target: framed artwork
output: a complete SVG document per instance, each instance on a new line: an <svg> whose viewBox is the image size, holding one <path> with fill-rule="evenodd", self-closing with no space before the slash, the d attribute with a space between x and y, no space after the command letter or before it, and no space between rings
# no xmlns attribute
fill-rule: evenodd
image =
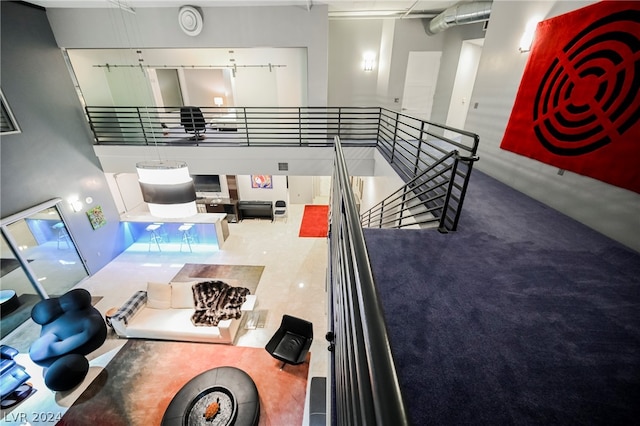
<svg viewBox="0 0 640 426"><path fill-rule="evenodd" d="M271 175L251 175L251 184L252 188L256 188L271 189L273 188L272 177Z"/></svg>
<svg viewBox="0 0 640 426"><path fill-rule="evenodd" d="M106 219L100 206L97 206L87 211L87 215L92 226L94 230L98 229L106 224Z"/></svg>
<svg viewBox="0 0 640 426"><path fill-rule="evenodd" d="M597 179L610 184L640 193L640 101L638 73L640 69L640 59L637 54L638 45L640 2L603 1L539 22L534 40L506 130L500 148L559 168Z"/></svg>
<svg viewBox="0 0 640 426"><path fill-rule="evenodd" d="M0 88L0 134L6 135L18 133L22 133L5 98L3 93Z"/></svg>

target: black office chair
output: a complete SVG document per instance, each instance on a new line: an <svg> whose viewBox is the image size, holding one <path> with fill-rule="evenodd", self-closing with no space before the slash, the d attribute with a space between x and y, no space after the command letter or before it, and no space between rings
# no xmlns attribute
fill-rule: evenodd
<svg viewBox="0 0 640 426"><path fill-rule="evenodd" d="M285 219L285 223L286 222L287 216L287 209L286 202L282 200L278 200L275 202L274 209L274 220L280 217Z"/></svg>
<svg viewBox="0 0 640 426"><path fill-rule="evenodd" d="M281 324L279 328L267 344L265 348L269 354L283 363L280 368L281 371L287 364L297 365L304 362L313 340L313 328L312 323L305 320L290 316L285 314L282 318Z"/></svg>
<svg viewBox="0 0 640 426"><path fill-rule="evenodd" d="M181 107L181 124L184 128L186 133L192 133L195 135L189 140L201 140L206 137L202 134L206 132L206 122L201 111L199 107Z"/></svg>

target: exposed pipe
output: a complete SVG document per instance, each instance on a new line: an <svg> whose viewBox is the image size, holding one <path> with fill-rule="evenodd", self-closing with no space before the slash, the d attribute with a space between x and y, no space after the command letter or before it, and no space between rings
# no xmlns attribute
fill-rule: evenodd
<svg viewBox="0 0 640 426"><path fill-rule="evenodd" d="M454 26L466 24L470 24L483 21L487 21L490 17L492 2L487 1L483 2L462 3L455 5L445 10L430 21L428 25L425 25L425 29L428 34L432 35L443 31Z"/></svg>

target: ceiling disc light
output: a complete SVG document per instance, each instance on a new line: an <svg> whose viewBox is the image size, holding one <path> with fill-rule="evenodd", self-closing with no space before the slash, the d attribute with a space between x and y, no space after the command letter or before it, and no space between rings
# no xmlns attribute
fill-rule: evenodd
<svg viewBox="0 0 640 426"><path fill-rule="evenodd" d="M184 33L190 36L197 36L202 31L203 25L203 20L201 12L196 8L192 6L182 6L179 11L178 18L179 23L180 27Z"/></svg>

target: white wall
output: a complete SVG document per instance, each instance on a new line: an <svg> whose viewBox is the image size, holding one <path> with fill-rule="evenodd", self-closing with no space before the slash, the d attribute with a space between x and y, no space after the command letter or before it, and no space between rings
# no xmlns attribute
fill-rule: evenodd
<svg viewBox="0 0 640 426"><path fill-rule="evenodd" d="M443 34L427 36L421 19L388 20L382 19L367 19L365 20L333 20L329 22L329 105L334 106L381 106L396 110L400 109L409 54L412 51L441 51L444 38ZM377 63L373 71L365 73L362 68L363 54L368 51L376 53Z"/></svg>
<svg viewBox="0 0 640 426"><path fill-rule="evenodd" d="M360 176L363 181L363 190L360 208L360 212L365 212L376 205L400 187L404 185L404 182L392 168L386 160L377 150L374 154L375 167L373 176Z"/></svg>
<svg viewBox="0 0 640 426"><path fill-rule="evenodd" d="M176 159L186 161L191 174L217 174L236 175L261 174L301 176L331 176L333 171L334 152L333 148L289 147L272 148L224 147L134 146L130 147L101 145L97 145L93 147L100 160L101 166L105 173L136 173L135 162L163 159ZM375 148L367 147L345 147L343 152L351 175L372 175L374 171L374 158ZM280 162L288 163L288 171L284 172L277 170Z"/></svg>
<svg viewBox="0 0 640 426"><path fill-rule="evenodd" d="M329 44L329 100L330 106L378 106L377 97L378 75L380 69L377 65L372 72L363 71L363 55L367 52L372 52L379 61L380 54L380 45L384 20L379 19L367 20L336 20L330 21Z"/></svg>
<svg viewBox="0 0 640 426"><path fill-rule="evenodd" d="M561 176L557 174L558 169L537 161L500 149L500 144L512 109L528 55L518 52L518 45L527 21L537 15L544 19L556 16L595 3L592 1L494 1L491 19L486 36L468 116L465 128L480 135L480 143L478 169L585 224L590 227L640 252L640 194L616 187L594 179L568 172ZM474 109L474 102L479 105Z"/></svg>
<svg viewBox="0 0 640 426"><path fill-rule="evenodd" d="M271 175L273 188L251 188L251 175L237 175L236 180L238 188L239 199L247 201L266 201L287 200L287 187L286 176L278 175Z"/></svg>
<svg viewBox="0 0 640 426"><path fill-rule="evenodd" d="M120 48L163 49L176 48L185 49L222 48L227 49L258 48L304 48L307 53L305 68L309 71L306 86L302 89L310 106L325 106L327 101L327 80L328 9L326 5L316 4L309 10L302 7L202 7L204 27L201 33L195 37L186 36L178 26L178 8L167 7L159 8L137 8L135 15L113 8L104 9L92 8L77 9L53 8L46 10L58 46L71 49L107 49Z"/></svg>

